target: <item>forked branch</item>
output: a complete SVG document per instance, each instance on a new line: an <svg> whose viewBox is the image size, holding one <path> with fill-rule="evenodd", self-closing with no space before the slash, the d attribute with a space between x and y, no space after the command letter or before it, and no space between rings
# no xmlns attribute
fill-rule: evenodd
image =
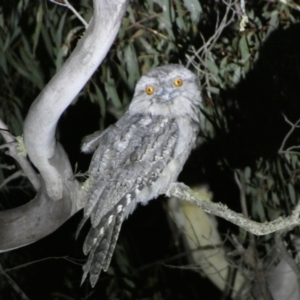
<svg viewBox="0 0 300 300"><path fill-rule="evenodd" d="M105 57L115 39L128 4L128 0L94 0L94 14L85 34L80 40L71 55L59 71L45 87L31 106L24 124L24 141L26 150L31 161L41 174L28 177L38 191L35 198L25 205L12 209L0 212L0 253L32 243L51 233L59 227L75 213L84 206L85 198L79 183L74 177L68 157L63 148L56 140L55 135L57 124L61 115L84 86ZM26 157L22 159L15 153L15 158L26 173L26 168L21 162L27 163L29 168L31 167ZM6 129L3 123L0 128ZM11 147L11 152L15 149ZM9 138L8 134L4 134Z"/></svg>

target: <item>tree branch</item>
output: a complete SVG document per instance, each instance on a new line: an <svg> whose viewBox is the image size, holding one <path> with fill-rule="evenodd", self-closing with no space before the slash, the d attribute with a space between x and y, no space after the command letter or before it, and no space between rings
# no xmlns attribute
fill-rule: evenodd
<svg viewBox="0 0 300 300"><path fill-rule="evenodd" d="M58 145L55 138L56 126L61 115L89 79L105 57L113 42L119 30L122 18L125 12L128 0L94 0L94 14L89 26L85 34L78 43L72 54L59 71L46 86L31 106L28 114L24 123L24 139L26 150L31 160L40 172L45 182L47 191L50 197L54 200L61 199L63 192L63 183L66 177L71 177L72 171L70 166L64 170L64 174L53 164L53 160L68 159L66 154L58 151Z"/></svg>
<svg viewBox="0 0 300 300"><path fill-rule="evenodd" d="M201 197L196 194L188 187L182 183L174 183L170 188L166 196L179 198L190 202L200 207L208 213L221 217L240 227L253 234L258 235L265 235L284 229L288 229L300 224L300 203L297 204L293 211L291 215L285 218L279 218L270 222L260 223L250 220L246 218L242 215L231 210L225 205L221 203L214 203L209 201L211 200Z"/></svg>
<svg viewBox="0 0 300 300"><path fill-rule="evenodd" d="M49 1L58 5L66 7L73 12L76 16L81 22L85 27L86 29L88 28L88 24L81 16L76 10L68 1L69 0L63 0L63 3L59 2L55 0L51 0Z"/></svg>
<svg viewBox="0 0 300 300"><path fill-rule="evenodd" d="M36 197L28 203L20 207L0 212L0 252L8 251L34 242L53 232L74 214L84 206L86 199L79 183L73 177L73 172L68 157L63 148L55 139L56 126L61 115L89 79L107 54L119 30L121 22L129 0L94 0L94 14L91 22L86 32L69 58L60 70L45 87L31 106L24 124L24 139L26 150L31 160L40 172L40 185Z"/></svg>

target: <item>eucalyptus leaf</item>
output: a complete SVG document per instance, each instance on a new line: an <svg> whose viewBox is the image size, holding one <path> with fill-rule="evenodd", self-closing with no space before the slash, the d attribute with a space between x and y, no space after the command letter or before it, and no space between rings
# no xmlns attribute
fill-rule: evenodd
<svg viewBox="0 0 300 300"><path fill-rule="evenodd" d="M36 15L36 22L35 31L33 37L33 51L31 52L35 53L38 44L41 31L41 27L43 26L42 22L43 18L43 9L42 5L39 5Z"/></svg>
<svg viewBox="0 0 300 300"><path fill-rule="evenodd" d="M200 18L200 16L202 12L202 8L199 0L183 0L183 2L188 11L190 12L192 21L196 23L198 23Z"/></svg>
<svg viewBox="0 0 300 300"><path fill-rule="evenodd" d="M251 176L252 172L250 167L248 166L247 166L244 171L244 175L246 184L249 185L251 182Z"/></svg>
<svg viewBox="0 0 300 300"><path fill-rule="evenodd" d="M207 68L212 74L217 75L218 75L219 71L219 69L215 62L214 62L212 58L208 59L206 62L206 66Z"/></svg>
<svg viewBox="0 0 300 300"><path fill-rule="evenodd" d="M119 109L122 107L122 104L119 98L114 79L112 78L109 69L107 73L106 81L104 84L106 92L108 97L112 102L115 107Z"/></svg>
<svg viewBox="0 0 300 300"><path fill-rule="evenodd" d="M94 85L96 90L97 99L97 103L98 102L100 106L100 110L102 118L104 118L106 113L106 102L104 96L102 92L97 85Z"/></svg>
<svg viewBox="0 0 300 300"><path fill-rule="evenodd" d="M218 95L220 93L220 89L216 87L210 86L209 85L206 90L216 95Z"/></svg>
<svg viewBox="0 0 300 300"><path fill-rule="evenodd" d="M291 203L295 205L297 203L296 194L294 186L290 183L288 185L289 199L291 202Z"/></svg>
<svg viewBox="0 0 300 300"><path fill-rule="evenodd" d="M124 57L126 66L127 74L127 83L132 91L135 85L140 76L139 72L139 68L137 60L136 53L134 47L130 44L129 44L125 47L124 54L125 52Z"/></svg>
<svg viewBox="0 0 300 300"><path fill-rule="evenodd" d="M244 35L243 35L239 42L239 48L241 55L242 62L244 62L248 60L251 55L247 42L246 36Z"/></svg>
<svg viewBox="0 0 300 300"><path fill-rule="evenodd" d="M253 202L252 209L252 215L259 218L260 221L264 222L266 219L265 212L264 208L263 203L265 203L264 199L265 197L265 195L260 195L262 194L258 195L256 200Z"/></svg>

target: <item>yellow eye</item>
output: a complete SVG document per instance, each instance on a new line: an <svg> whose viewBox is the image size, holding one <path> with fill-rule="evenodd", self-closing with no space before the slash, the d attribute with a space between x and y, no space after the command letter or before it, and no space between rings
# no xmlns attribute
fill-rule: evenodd
<svg viewBox="0 0 300 300"><path fill-rule="evenodd" d="M148 95L152 95L153 94L155 90L153 86L146 86L145 91Z"/></svg>
<svg viewBox="0 0 300 300"><path fill-rule="evenodd" d="M183 82L184 81L180 78L176 78L173 83L174 83L175 86L178 87L182 86Z"/></svg>

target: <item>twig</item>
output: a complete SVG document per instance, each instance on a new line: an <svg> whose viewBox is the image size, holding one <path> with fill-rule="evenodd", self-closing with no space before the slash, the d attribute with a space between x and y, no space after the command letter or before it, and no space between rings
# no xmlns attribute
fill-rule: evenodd
<svg viewBox="0 0 300 300"><path fill-rule="evenodd" d="M218 18L216 24L216 29L214 35L212 35L194 54L193 52L193 56L189 58L189 64L196 56L199 60L199 54L202 53L201 56L207 58L207 52L209 52L213 47L215 43L216 43L224 29L233 21L235 15L233 12L233 14L229 20L228 19L228 15L232 7L232 1L230 1L227 4L224 0L223 2L227 5L225 14L220 24L217 23L219 23Z"/></svg>
<svg viewBox="0 0 300 300"><path fill-rule="evenodd" d="M290 150L299 146L293 146L284 151L284 147L285 147L287 141L296 128L299 128L300 126L298 126L300 122L300 119L295 123L294 124L290 121L289 121L287 117L283 114L284 119L291 127L291 128L287 134L284 138L282 143L278 151L279 154L283 154L288 152Z"/></svg>
<svg viewBox="0 0 300 300"><path fill-rule="evenodd" d="M10 170L14 170L15 168L15 166L14 165L0 164L0 168L3 169ZM0 148L1 150L1 145Z"/></svg>
<svg viewBox="0 0 300 300"><path fill-rule="evenodd" d="M268 287L268 286L265 274L263 261L259 258L256 247L256 241L254 236L251 232L249 235L250 241L248 248L244 250L243 254L245 261L254 271L255 276L256 280L260 283L259 286L260 291L263 296L263 299L272 300L272 296ZM239 188L240 192L240 198L243 214L247 218L249 218L246 202L246 185L244 173L240 170L236 170L235 175L235 180Z"/></svg>
<svg viewBox="0 0 300 300"><path fill-rule="evenodd" d="M30 300L29 299L26 295L20 288L17 284L3 269L1 265L0 266L0 274L4 275L10 284L16 292L20 295L22 299L26 300Z"/></svg>
<svg viewBox="0 0 300 300"><path fill-rule="evenodd" d="M63 2L59 2L55 0L48 0L53 3L61 6L66 7L71 10L74 14L82 23L86 29L88 28L88 24L76 10L68 1L69 0L63 0Z"/></svg>
<svg viewBox="0 0 300 300"><path fill-rule="evenodd" d="M25 174L28 178L37 191L40 187L40 179L32 167L30 163L26 157L19 155L17 147L17 143L15 141L15 137L12 136L9 132L7 127L1 119L0 120L0 133L4 139L6 143L6 144L1 146L6 146L4 147L9 149L6 153L12 157L18 162Z"/></svg>
<svg viewBox="0 0 300 300"><path fill-rule="evenodd" d="M258 287L260 294L264 300L272 300L273 298L268 286L268 283L266 277L264 265L263 260L259 258L257 251L255 246L250 244L248 248L246 250L240 243L238 239L233 235L232 238L234 246L235 244L236 251L239 255L243 257L244 262L253 270L253 275L255 279L256 282L258 282Z"/></svg>
<svg viewBox="0 0 300 300"><path fill-rule="evenodd" d="M235 17L236 13L232 8L235 4L231 0L227 2L225 1L222 2L226 5L226 10L223 18L222 19L221 23L219 23L219 15L217 15L217 19L216 24L215 33L206 41L200 32L200 36L204 44L197 50L192 47L191 50L192 55L186 55L188 60L187 67L191 64L202 73L205 78L205 82L204 86L211 86L210 82L212 80L216 81L216 79L211 72L207 72L206 69L202 71L198 68L199 63L194 62L196 57L199 61L201 66L206 66L212 49L226 27L231 24ZM231 10L233 13L229 19L229 14ZM207 93L210 94L210 92Z"/></svg>
<svg viewBox="0 0 300 300"><path fill-rule="evenodd" d="M20 171L17 171L5 179L0 185L0 189L1 189L11 181L21 176L24 176L24 172L22 170L18 170Z"/></svg>
<svg viewBox="0 0 300 300"><path fill-rule="evenodd" d="M136 26L141 25L141 23L143 23L159 17L162 15L159 13L151 15L150 16L146 14L144 14L145 16L146 17L132 24L126 28L126 31L128 31L132 28Z"/></svg>
<svg viewBox="0 0 300 300"><path fill-rule="evenodd" d="M49 260L65 260L79 266L81 266L84 264L85 260L71 258L67 256L64 256L60 257L47 257L33 261L19 265L15 267L11 268L5 268L7 269L1 271L1 265L0 268L0 273L3 272L9 272L24 268L25 268L31 265L43 262Z"/></svg>

